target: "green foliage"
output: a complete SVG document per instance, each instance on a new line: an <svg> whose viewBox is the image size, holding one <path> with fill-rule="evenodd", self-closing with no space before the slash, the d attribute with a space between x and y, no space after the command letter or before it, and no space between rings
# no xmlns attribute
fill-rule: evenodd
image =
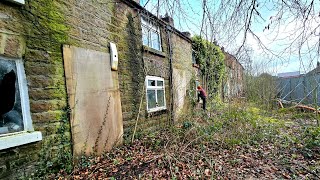
<svg viewBox="0 0 320 180"><path fill-rule="evenodd" d="M190 103L192 108L194 108L195 107L197 103L196 94L197 94L196 90L195 86L196 88L196 76L193 74L190 80L189 86L188 91L187 89L189 103Z"/></svg>
<svg viewBox="0 0 320 180"><path fill-rule="evenodd" d="M276 81L275 77L271 76L270 74L264 73L259 76L255 76L248 74L245 75L245 77L246 95L249 101L254 102L261 107L269 109L273 108L276 103L274 100L276 97Z"/></svg>
<svg viewBox="0 0 320 180"><path fill-rule="evenodd" d="M184 120L181 125L181 128L171 128L169 134L174 134L175 140L170 140L169 144L174 143L180 144L181 143L191 143L191 145L196 145L209 143L218 145L223 148L231 148L237 145L255 145L264 142L270 142L279 136L280 129L284 127L284 121L268 116L266 111L252 107L245 107L241 104L227 106L222 110L223 114L212 114L209 116L205 113L191 113L185 116Z"/></svg>
<svg viewBox="0 0 320 180"><path fill-rule="evenodd" d="M208 41L203 39L199 36L195 36L191 39L193 40L192 45L193 50L194 48L196 61L200 66L200 68L202 76L203 77L205 82L203 82L207 91L209 98L212 99L216 97L218 97L222 81L224 79L225 75L226 68L225 67L225 57L220 47Z"/></svg>
<svg viewBox="0 0 320 180"><path fill-rule="evenodd" d="M64 114L61 118L61 121L56 130L56 134L49 136L44 139L42 143L42 147L40 152L38 162L36 166L37 168L36 172L32 176L32 178L36 178L43 177L51 173L55 173L62 169L66 172L70 173L73 169L72 158L72 152L70 142L70 129L68 121L69 114L70 110L66 109Z"/></svg>
<svg viewBox="0 0 320 180"><path fill-rule="evenodd" d="M38 23L38 25L33 27L29 29L31 29L42 32L44 34L49 36L50 40L54 40L56 42L61 44L66 42L68 38L68 34L66 33L70 30L69 29L66 24L66 19L64 14L62 10L59 6L58 4L53 1L47 0L41 0L37 1L28 1L29 7L34 7L37 9L35 10L31 9L30 8L29 13L37 13L37 16L31 16L32 18L36 18L32 21Z"/></svg>
<svg viewBox="0 0 320 180"><path fill-rule="evenodd" d="M308 148L320 147L320 127L310 127L306 129L304 136L305 142L305 146Z"/></svg>
<svg viewBox="0 0 320 180"><path fill-rule="evenodd" d="M291 113L296 111L296 109L294 108L280 108L282 109L278 109L278 113L283 114Z"/></svg>
<svg viewBox="0 0 320 180"><path fill-rule="evenodd" d="M247 108L243 108L239 106L230 107L229 112L225 113L219 117L216 117L214 120L217 132L223 134L223 136L219 136L220 141L224 142L226 146L232 146L240 144L255 144L262 141L268 141L276 137L277 134L279 134L279 129L284 125L283 121L266 116L265 117L265 112L260 109L251 107Z"/></svg>
<svg viewBox="0 0 320 180"><path fill-rule="evenodd" d="M183 122L183 127L184 129L188 129L192 127L192 122L188 121L184 121L186 122Z"/></svg>
<svg viewBox="0 0 320 180"><path fill-rule="evenodd" d="M316 119L317 117L318 116L314 113L303 113L299 112L301 113L294 113L292 116L293 119Z"/></svg>

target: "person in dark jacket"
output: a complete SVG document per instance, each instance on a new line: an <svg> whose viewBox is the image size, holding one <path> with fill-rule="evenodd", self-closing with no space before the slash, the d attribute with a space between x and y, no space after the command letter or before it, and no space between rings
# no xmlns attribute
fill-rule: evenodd
<svg viewBox="0 0 320 180"><path fill-rule="evenodd" d="M206 110L206 99L207 95L204 89L199 85L197 88L198 92L198 103L200 101L200 97L202 99L203 103L203 109Z"/></svg>

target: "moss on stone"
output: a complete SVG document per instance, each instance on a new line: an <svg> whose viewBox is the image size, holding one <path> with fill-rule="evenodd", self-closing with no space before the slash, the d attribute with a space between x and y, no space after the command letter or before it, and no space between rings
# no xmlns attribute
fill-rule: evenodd
<svg viewBox="0 0 320 180"><path fill-rule="evenodd" d="M48 33L44 33L46 34L58 43L63 44L61 43L66 43L68 39L68 35L69 27L67 27L66 23L66 19L64 14L61 10L59 6L51 0L36 0L38 1L33 0L28 2L29 7L35 8L36 12L37 12L38 18L34 18L36 19L40 25L40 28L34 30L42 30ZM32 30L35 27L31 27ZM33 10L35 9L31 9L29 10Z"/></svg>

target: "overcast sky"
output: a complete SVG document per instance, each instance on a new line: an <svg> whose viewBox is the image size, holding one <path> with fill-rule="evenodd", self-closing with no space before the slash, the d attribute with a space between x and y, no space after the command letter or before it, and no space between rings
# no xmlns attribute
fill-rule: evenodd
<svg viewBox="0 0 320 180"><path fill-rule="evenodd" d="M320 22L319 16L315 17L315 19L303 27L301 20L292 20L295 19L285 12L282 15L287 19L270 30L265 30L265 27L271 22L276 20L278 11L272 2L266 0L265 2L261 1L259 8L258 8L261 18L258 17L252 20L252 30L259 38L265 47L272 51L272 53L268 52L258 44L258 42L250 33L247 37L247 46L252 49L251 57L255 68L257 72L268 72L276 75L277 73L286 72L299 71L303 73L307 72L315 67L317 61L319 61L318 55L316 51L309 52L310 46L316 43L320 39L312 38L300 48L302 49L299 57L299 54L296 45L293 45L288 48L288 43L292 41L299 36L302 31L301 28L307 26L305 30L310 30L318 27L315 33L320 34L319 26ZM140 3L155 14L163 15L166 13L173 15L175 23L175 27L181 31L189 31L193 35L200 34L200 30L202 26L203 10L203 0L181 0L177 1L163 0L141 0ZM214 30L203 31L208 34L212 33L220 46L224 46L229 53L234 54L237 52L237 48L241 45L243 38L243 33L240 32L238 36L233 39L226 38L224 30L225 27L218 26L222 19L213 19L217 24ZM217 12L220 2L219 0L207 0L209 12L213 14ZM316 11L319 12L320 4L318 1L315 5ZM205 25L210 23L204 23L203 29L205 29ZM160 8L158 12L157 10L158 4ZM205 22L209 22L208 21L207 17Z"/></svg>

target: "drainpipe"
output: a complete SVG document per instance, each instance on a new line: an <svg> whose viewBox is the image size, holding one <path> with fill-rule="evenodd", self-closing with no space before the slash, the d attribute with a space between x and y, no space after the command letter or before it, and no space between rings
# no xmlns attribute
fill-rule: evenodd
<svg viewBox="0 0 320 180"><path fill-rule="evenodd" d="M172 27L168 25L166 26L167 40L168 45L169 59L169 79L170 97L170 112L169 117L172 124L174 121L174 111L173 113L174 107L174 101L173 84L173 74L172 61L172 57L173 53L172 48L171 35Z"/></svg>

